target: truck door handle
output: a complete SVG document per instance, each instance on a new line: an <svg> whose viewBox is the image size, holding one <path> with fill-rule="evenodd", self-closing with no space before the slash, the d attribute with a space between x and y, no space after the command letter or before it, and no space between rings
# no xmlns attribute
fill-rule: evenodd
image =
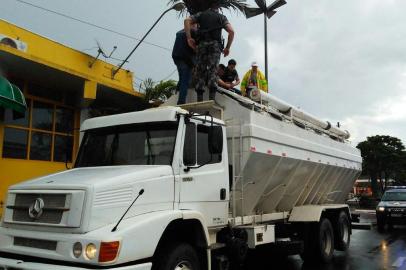
<svg viewBox="0 0 406 270"><path fill-rule="evenodd" d="M220 190L220 200L225 200L226 198L227 192L228 191L224 188Z"/></svg>

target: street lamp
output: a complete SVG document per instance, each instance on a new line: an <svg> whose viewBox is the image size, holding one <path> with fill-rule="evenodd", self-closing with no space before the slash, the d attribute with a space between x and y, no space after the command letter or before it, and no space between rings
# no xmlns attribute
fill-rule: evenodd
<svg viewBox="0 0 406 270"><path fill-rule="evenodd" d="M161 15L156 21L153 25L143 37L135 47L130 53L127 57L116 69L114 67L112 70L112 78L113 80L115 76L119 71L132 55L135 52L145 39L155 27L158 23L169 11L173 10L177 11L181 11L185 9L185 5L183 2L179 2L175 4L168 9L164 11Z"/></svg>
<svg viewBox="0 0 406 270"><path fill-rule="evenodd" d="M268 36L267 23L268 25L267 19L269 19L276 14L275 8L276 9L286 4L287 4L286 0L278 0L274 1L271 5L267 6L266 1L267 0L255 0L256 4L257 4L258 8L253 7L249 7L245 8L245 14L247 18L248 19L254 17L258 15L264 14L264 26L265 48L265 75L268 82Z"/></svg>

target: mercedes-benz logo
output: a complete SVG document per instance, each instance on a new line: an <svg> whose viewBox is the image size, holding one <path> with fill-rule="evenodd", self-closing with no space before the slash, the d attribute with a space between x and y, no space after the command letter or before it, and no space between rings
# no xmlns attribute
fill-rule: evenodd
<svg viewBox="0 0 406 270"><path fill-rule="evenodd" d="M42 215L43 213L44 203L43 199L39 198L38 198L30 205L29 210L29 214L30 218L35 219L39 219Z"/></svg>

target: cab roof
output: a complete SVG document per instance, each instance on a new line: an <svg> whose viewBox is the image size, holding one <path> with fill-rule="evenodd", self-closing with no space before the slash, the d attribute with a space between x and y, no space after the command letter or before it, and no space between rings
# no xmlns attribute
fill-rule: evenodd
<svg viewBox="0 0 406 270"><path fill-rule="evenodd" d="M114 115L94 118L87 120L83 123L81 127L81 131L106 127L121 125L125 125L141 123L162 122L173 121L177 121L177 116L181 114L183 115L187 115L190 113L188 111L178 107L167 106L169 107L161 107L135 112ZM202 116L194 115L193 117L208 121L212 120L207 116ZM224 124L224 122L220 120L213 118L213 122L220 124Z"/></svg>

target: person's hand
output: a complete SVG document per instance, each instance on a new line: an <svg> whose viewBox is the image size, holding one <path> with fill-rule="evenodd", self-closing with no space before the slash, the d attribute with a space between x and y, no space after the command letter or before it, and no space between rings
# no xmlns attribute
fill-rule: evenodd
<svg viewBox="0 0 406 270"><path fill-rule="evenodd" d="M229 83L226 84L227 86L228 91L229 89L233 88L233 85Z"/></svg>
<svg viewBox="0 0 406 270"><path fill-rule="evenodd" d="M227 57L230 53L230 49L229 48L225 48L223 51L224 57Z"/></svg>
<svg viewBox="0 0 406 270"><path fill-rule="evenodd" d="M192 49L196 51L197 49L196 41L192 38L188 38L187 40L188 44Z"/></svg>

